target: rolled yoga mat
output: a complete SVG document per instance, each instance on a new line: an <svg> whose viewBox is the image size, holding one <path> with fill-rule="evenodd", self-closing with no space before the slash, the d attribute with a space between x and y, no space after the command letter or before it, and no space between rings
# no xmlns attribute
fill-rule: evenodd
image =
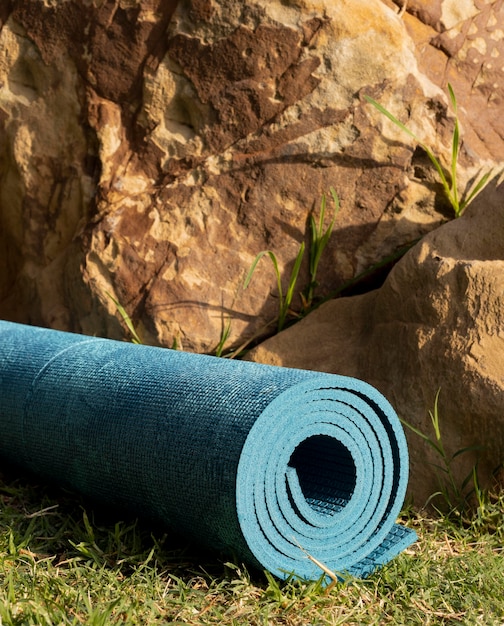
<svg viewBox="0 0 504 626"><path fill-rule="evenodd" d="M324 573L310 556L338 574L363 577L390 560L415 540L415 532L394 523L404 501L408 470L407 447L402 427L390 404L371 386L353 378L193 354L91 337L0 321L0 457L109 505L118 505L189 535L201 543L284 578L291 574L307 579L319 579Z"/></svg>

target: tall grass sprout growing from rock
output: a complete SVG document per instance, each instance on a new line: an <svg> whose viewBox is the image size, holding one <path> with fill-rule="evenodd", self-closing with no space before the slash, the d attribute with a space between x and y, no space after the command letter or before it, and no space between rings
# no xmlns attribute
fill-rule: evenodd
<svg viewBox="0 0 504 626"><path fill-rule="evenodd" d="M318 285L317 278L318 267L323 253L330 239L340 207L339 198L335 190L331 186L330 190L335 206L334 214L327 228L324 231L326 207L326 195L323 193L318 223L312 212L310 215L310 241L309 262L310 282L307 288L305 297L302 296L303 302L303 307L305 311L310 309L314 298L314 292Z"/></svg>
<svg viewBox="0 0 504 626"><path fill-rule="evenodd" d="M322 256L332 234L336 218L340 207L339 198L335 190L331 186L330 190L335 204L335 210L332 218L328 226L324 229L326 213L326 195L322 196L321 206L318 223L312 212L310 216L310 232L309 271L310 281L304 294L300 294L302 302L302 314L308 313L312 306L315 290L318 285L317 278L318 267ZM277 331L280 332L284 328L288 314L292 313L291 306L305 250L305 243L302 241L293 266L285 295L282 286L282 279L279 268L278 260L274 252L270 250L261 251L255 258L245 279L243 289L247 289L259 261L266 255L270 258L275 272L279 302L279 311L277 323ZM296 318L301 315L296 313Z"/></svg>
<svg viewBox="0 0 504 626"><path fill-rule="evenodd" d="M264 256L268 256L271 260L275 273L277 284L279 303L279 311L277 323L277 331L280 332L284 327L290 308L294 294L295 287L299 273L305 249L304 241L301 245L295 260L286 291L284 296L282 285L282 281L277 258L274 252L270 250L261 251L256 257L244 281L244 289L246 289L250 283L253 274L259 262Z"/></svg>
<svg viewBox="0 0 504 626"><path fill-rule="evenodd" d="M219 340L215 349L214 355L217 357L223 357L224 353L225 345L229 338L231 332L231 328L232 320L229 316L225 318L222 315L221 324L221 329L220 336Z"/></svg>
<svg viewBox="0 0 504 626"><path fill-rule="evenodd" d="M449 95L455 118L454 127L452 138L450 171L447 176L443 167L429 146L419 138L397 118L382 105L369 96L365 95L365 99L390 120L399 128L411 137L417 144L421 146L434 166L438 174L445 193L453 209L455 217L459 217L474 198L486 185L493 170L487 172L477 180L471 188L461 197L458 190L457 171L460 148L460 129L458 117L458 111L456 99L452 86L448 82L448 87Z"/></svg>
<svg viewBox="0 0 504 626"><path fill-rule="evenodd" d="M112 300L128 329L131 335L131 339L132 343L139 344L143 343L136 331L132 321L130 317L124 308L109 292L105 292L108 297Z"/></svg>

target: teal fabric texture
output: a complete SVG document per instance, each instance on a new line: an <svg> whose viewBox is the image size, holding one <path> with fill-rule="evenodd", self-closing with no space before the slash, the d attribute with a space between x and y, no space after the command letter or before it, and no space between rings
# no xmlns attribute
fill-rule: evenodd
<svg viewBox="0 0 504 626"><path fill-rule="evenodd" d="M374 387L354 378L181 352L0 321L0 459L5 463L11 461L31 472L106 504L121 507L183 533L201 543L282 578L292 575L309 580L319 579L323 572L310 556L338 574L365 577L401 552L417 538L413 531L395 523L404 501L408 477L408 454L403 429L391 405Z"/></svg>

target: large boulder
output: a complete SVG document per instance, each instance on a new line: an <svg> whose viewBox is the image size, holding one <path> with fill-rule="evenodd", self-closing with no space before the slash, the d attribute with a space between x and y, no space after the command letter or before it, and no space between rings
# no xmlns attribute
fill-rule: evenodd
<svg viewBox="0 0 504 626"><path fill-rule="evenodd" d="M186 349L210 352L217 344L227 316L232 318L230 342L238 342L258 332L275 314L276 304L268 292L275 281L270 267L264 262L246 293L242 282L257 252L274 249L282 274L288 274L306 231L307 216L331 185L338 191L343 207L319 271L320 293L328 293L344 281L437 226L449 212L425 154L363 99L364 92L378 98L448 161L453 123L446 94L447 79L453 83L458 96L465 143L459 163L462 186L482 165L503 161L503 116L495 115L502 102L501 2L476 7L472 2L409 2L407 14L400 16L396 5L375 0L254 0L141 0L67 1L11 0L0 7L0 244L4 261L0 266L0 315L5 318L112 337L125 336L111 295L123 304L146 342L171 346L175 340ZM306 262L301 272L300 286L308 281Z"/></svg>
<svg viewBox="0 0 504 626"><path fill-rule="evenodd" d="M397 263L381 288L362 295L329 301L295 325L265 342L250 352L248 359L271 364L324 371L358 377L376 386L392 403L401 418L435 441L435 435L429 414L434 408L435 397L439 389L438 413L443 445L449 458L466 448L482 446L477 452L467 451L453 459L452 468L455 486L462 491L463 484L477 460L481 485L491 485L493 474L504 462L504 184L489 186L461 218L448 223L426 236ZM441 457L416 434L407 429L411 460L410 493L421 506L447 476L435 466L446 467ZM449 497L455 502L457 495L452 491Z"/></svg>

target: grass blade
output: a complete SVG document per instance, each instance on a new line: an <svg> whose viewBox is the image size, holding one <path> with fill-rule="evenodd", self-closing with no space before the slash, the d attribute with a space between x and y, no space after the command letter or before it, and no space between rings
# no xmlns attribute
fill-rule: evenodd
<svg viewBox="0 0 504 626"><path fill-rule="evenodd" d="M245 279L243 287L245 290L249 284L253 274L260 260L267 254L271 260L273 264L276 277L279 297L282 302L283 297L283 293L281 283L281 278L277 259L274 253L270 250L264 250L259 253L254 260Z"/></svg>
<svg viewBox="0 0 504 626"><path fill-rule="evenodd" d="M391 121L402 130L415 140L415 141L423 146L424 145L418 137L383 106L372 98L370 96L364 95L364 98Z"/></svg>
<svg viewBox="0 0 504 626"><path fill-rule="evenodd" d="M302 242L295 261L291 274L287 291L285 298L289 305L292 301L294 290L296 284L304 254L305 248L305 244L306 243Z"/></svg>
<svg viewBox="0 0 504 626"><path fill-rule="evenodd" d="M453 205L452 193L443 169L440 163L428 146L419 138L397 118L384 107L372 98L370 96L364 95L365 99L390 120L400 129L414 139L416 143L420 145L424 150L437 171L446 194Z"/></svg>
<svg viewBox="0 0 504 626"><path fill-rule="evenodd" d="M338 214L340 209L340 205L339 198L335 190L331 187L330 189L333 199L335 206L334 213L332 219L324 233L322 233L323 224L322 222L322 227L319 232L319 247L320 251L318 260L320 260L320 257L324 250L332 234L336 220Z"/></svg>
<svg viewBox="0 0 504 626"><path fill-rule="evenodd" d="M303 310L306 311L311 308L314 296L314 291L318 283L316 279L320 260L332 234L338 213L340 209L339 197L333 187L330 187L331 194L335 205L334 214L325 232L324 227L326 207L326 195L322 194L322 198L318 226L312 213L310 216L310 226L311 236L310 240L309 263L310 281L305 291L301 296L303 303Z"/></svg>
<svg viewBox="0 0 504 626"><path fill-rule="evenodd" d="M293 298L295 286L297 281L303 258L305 249L305 243L302 242L293 266L285 298L281 305L281 313L279 317L278 326L279 331L283 328L287 314Z"/></svg>
<svg viewBox="0 0 504 626"><path fill-rule="evenodd" d="M311 246L309 251L313 252L310 255L310 274L312 278L316 271L319 259L317 258L318 252L318 248L317 243L320 239L322 235L326 206L326 197L324 193L321 200L321 204L318 227L312 212L310 216Z"/></svg>
<svg viewBox="0 0 504 626"><path fill-rule="evenodd" d="M453 207L453 199L451 189L443 169L440 163L428 146L426 144L420 143L421 146L425 151L428 157L434 166L437 171L445 192L450 202Z"/></svg>
<svg viewBox="0 0 504 626"><path fill-rule="evenodd" d="M478 182L465 199L461 206L460 214L465 208L475 197L486 185L490 177L494 170L490 170L483 175Z"/></svg>
<svg viewBox="0 0 504 626"><path fill-rule="evenodd" d="M408 422L402 419L401 418L400 422L422 439L441 456L444 456L444 451L428 436Z"/></svg>
<svg viewBox="0 0 504 626"><path fill-rule="evenodd" d="M330 189L335 205L334 215L325 232L323 231L325 212L325 195L323 195L323 210L321 206L321 211L318 230L313 245L314 253L310 265L311 280L315 282L319 263L322 255L328 243L333 231L337 216L339 212L340 208L339 198L335 190L331 187Z"/></svg>
<svg viewBox="0 0 504 626"><path fill-rule="evenodd" d="M231 324L232 322L231 317L227 316L225 320L222 316L221 323L221 332L219 341L215 350L215 357L222 357L225 345L230 335L231 331Z"/></svg>
<svg viewBox="0 0 504 626"><path fill-rule="evenodd" d="M439 443L441 440L441 435L439 421L438 403L440 391L440 387L435 396L433 412L429 410L429 416L430 414L432 424L435 432L436 439Z"/></svg>
<svg viewBox="0 0 504 626"><path fill-rule="evenodd" d="M457 181L457 168L460 144L460 133L458 117L458 112L456 98L452 87L450 83L448 83L448 89L451 102L454 113L455 119L452 141L451 175L451 185L450 190L453 198L452 202L456 217L460 216L460 208L458 196Z"/></svg>
<svg viewBox="0 0 504 626"><path fill-rule="evenodd" d="M448 90L453 110L454 110L455 115L457 115L457 104L455 94L452 86L449 82L448 85Z"/></svg>
<svg viewBox="0 0 504 626"><path fill-rule="evenodd" d="M131 334L132 338L132 342L136 344L143 344L135 329L131 319L128 314L124 308L109 292L105 291L106 295L112 300Z"/></svg>
<svg viewBox="0 0 504 626"><path fill-rule="evenodd" d="M440 162L426 144L420 140L417 136L382 105L369 96L364 95L364 98L398 127L416 141L425 151L429 159L434 166L437 172L446 195L454 211L455 217L459 217L467 206L488 182L491 172L486 173L479 181L469 194L461 201L459 195L457 180L457 172L461 141L457 101L452 85L448 82L448 91L455 118L451 149L450 178L449 182Z"/></svg>

